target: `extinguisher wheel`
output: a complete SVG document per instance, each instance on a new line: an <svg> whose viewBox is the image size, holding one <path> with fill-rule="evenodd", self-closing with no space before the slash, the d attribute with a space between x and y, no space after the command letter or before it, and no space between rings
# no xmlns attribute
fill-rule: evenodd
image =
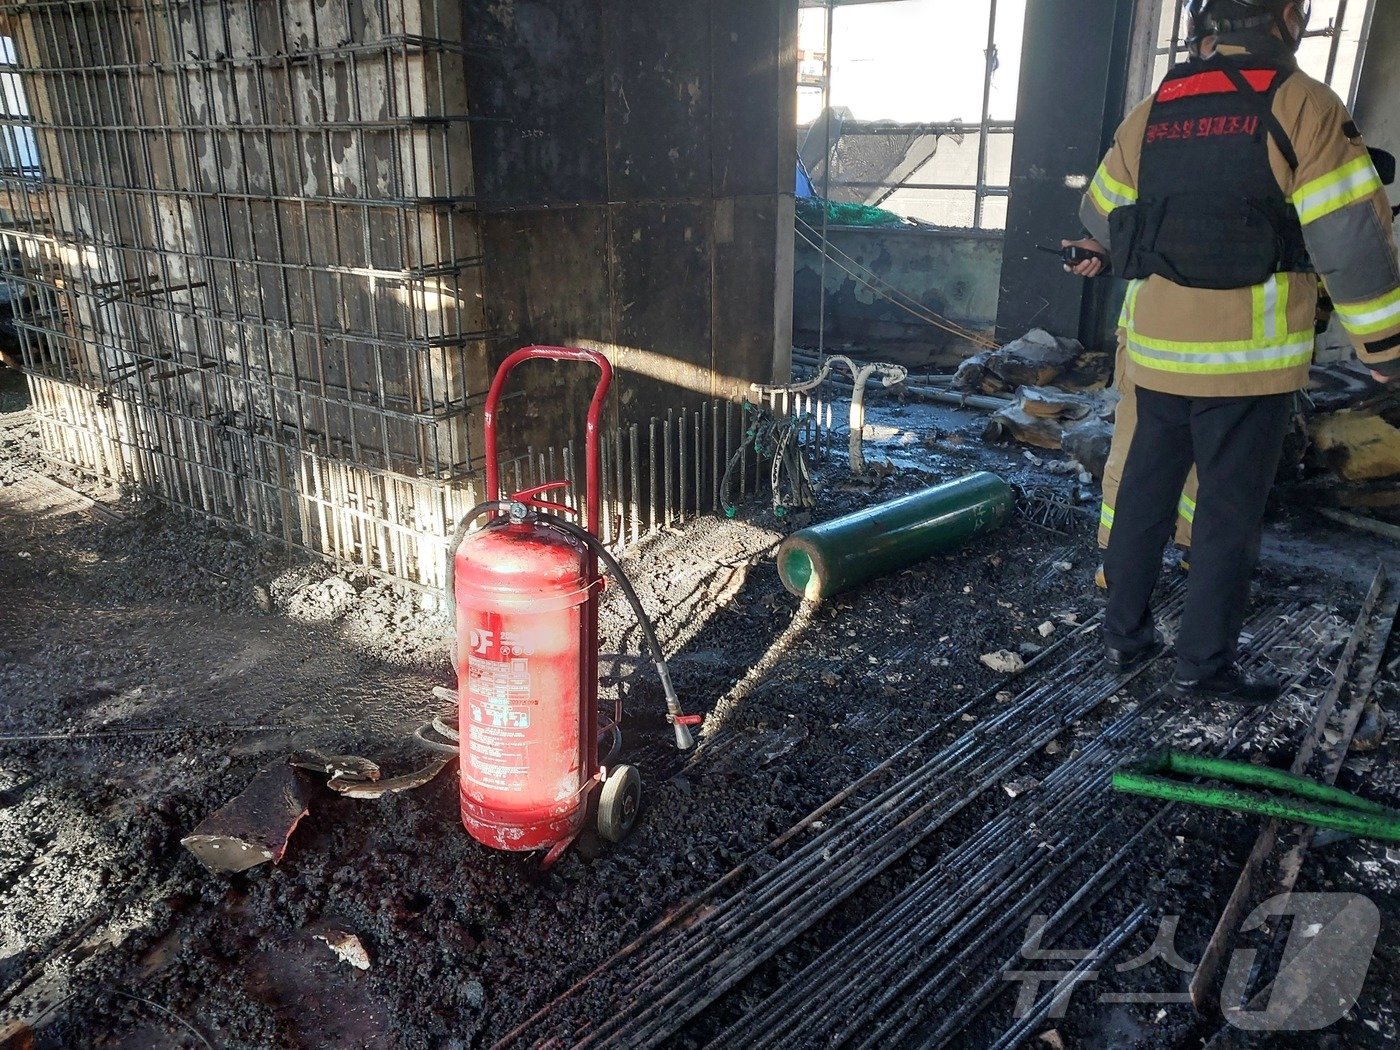
<svg viewBox="0 0 1400 1050"><path fill-rule="evenodd" d="M612 768L602 788L598 804L598 831L603 838L614 843L622 841L631 829L639 811L641 791L641 777L636 767L623 764Z"/></svg>

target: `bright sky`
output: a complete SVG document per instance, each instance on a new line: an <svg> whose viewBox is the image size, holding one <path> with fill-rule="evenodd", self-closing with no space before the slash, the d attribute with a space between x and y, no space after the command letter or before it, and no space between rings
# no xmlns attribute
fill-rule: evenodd
<svg viewBox="0 0 1400 1050"><path fill-rule="evenodd" d="M859 120L888 119L907 122L980 121L990 0L971 0L957 4L944 0L894 0L884 3L839 7L835 10L833 37L832 103L849 108ZM992 119L1014 119L1026 0L999 0L997 24L998 71L993 76ZM805 52L822 51L826 12L821 9L803 9L800 46ZM804 92L799 122L808 122L820 112L820 92Z"/></svg>
<svg viewBox="0 0 1400 1050"><path fill-rule="evenodd" d="M834 8L831 103L849 109L856 119L935 123L960 121L973 126L982 120L985 61L991 0L890 0ZM995 36L998 66L992 77L990 117L993 121L1014 121L1027 0L998 0ZM902 191L882 202L890 209L945 225L971 225L973 195L967 191ZM799 43L804 77L821 77L827 10L805 7L801 12ZM1349 93L1366 0L1352 0L1343 29L1333 84L1344 97ZM976 181L976 154L948 146L910 181ZM1299 57L1306 71L1323 78L1333 40L1321 38L1306 41ZM1009 138L998 139L988 159L988 184L1003 186L1009 177ZM823 99L819 87L799 88L798 124L808 125L820 115ZM1340 0L1315 0L1313 29L1325 28L1340 13ZM1170 41L1176 0L1163 5L1163 44ZM997 226L1005 202L993 200L983 222ZM1169 60L1163 55L1156 80L1165 72Z"/></svg>
<svg viewBox="0 0 1400 1050"><path fill-rule="evenodd" d="M852 110L858 119L889 119L908 122L980 121L983 64L990 0L891 0L879 3L839 7L835 10L832 103ZM997 43L1000 68L993 77L992 116L994 120L1014 120L1026 0L998 0ZM1345 99L1349 97L1365 14L1365 3L1353 0L1346 13L1332 84ZM825 9L806 8L801 11L800 48L809 53L824 51ZM1332 40L1324 37L1307 40L1299 55L1302 67L1317 78L1324 79ZM1322 29L1334 22L1341 9L1340 0L1315 0L1311 28ZM821 112L821 94L814 88L800 92L798 123L807 124ZM1164 5L1162 39L1170 42L1175 3Z"/></svg>

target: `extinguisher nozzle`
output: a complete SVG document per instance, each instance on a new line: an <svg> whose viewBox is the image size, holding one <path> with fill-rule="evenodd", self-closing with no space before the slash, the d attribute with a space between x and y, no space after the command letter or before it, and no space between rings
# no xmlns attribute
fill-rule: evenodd
<svg viewBox="0 0 1400 1050"><path fill-rule="evenodd" d="M670 675L668 664L658 656L656 666L665 692L669 719L673 724L677 749L687 752L696 746L690 726L700 724L701 718L685 715Z"/></svg>

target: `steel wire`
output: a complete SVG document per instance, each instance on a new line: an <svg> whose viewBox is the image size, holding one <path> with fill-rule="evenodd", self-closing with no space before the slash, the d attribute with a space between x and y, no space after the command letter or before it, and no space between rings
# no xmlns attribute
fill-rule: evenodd
<svg viewBox="0 0 1400 1050"><path fill-rule="evenodd" d="M924 778L940 780L972 763L975 752L971 745L946 748L953 761L946 765L939 756L909 778L880 809L915 803L914 809L872 840L862 832L869 815L856 820L850 842L823 848L819 839L800 850L785 865L799 875L757 892L749 911L706 923L703 937L708 940L688 965L691 973L700 969L710 986L706 993L712 999L826 913L855 888L880 874L918 842L950 820L1061 731L1070 719L1082 716L1121 686L1115 681L1075 696L1072 688L1051 689L1041 701L1027 705L1032 715L1047 712L1029 726L1020 748L1000 761L993 755L967 772L980 779L970 791L960 794L956 787L946 788L918 806L917 787ZM612 1022L588 1034L580 1045L591 1045L607 1037L646 1040L658 1035L658 1027L673 1023L681 1012L698 1013L693 982L658 968L657 979L664 977L669 989L657 997L643 996L638 1025L619 1034ZM731 947L725 967L717 973L702 969L721 946L736 939L726 935L734 925L759 928L761 946L740 961ZM1068 713L1051 712L1068 695L1073 705ZM803 865L814 853L828 863L826 867ZM792 922L794 904L808 921L800 926ZM804 880L799 873L821 869L819 874ZM720 907L717 911L733 911L733 898ZM818 882L823 893L810 892L811 882ZM898 810L885 818L895 820ZM951 798L952 804L936 809Z"/></svg>
<svg viewBox="0 0 1400 1050"><path fill-rule="evenodd" d="M1090 710L1124 683L1111 680L1095 689L1033 687L1018 702L945 747L914 771L862 802L840 822L839 833L863 841L862 845L838 841L838 828L827 829L707 913L700 932L683 931L679 940L694 945L689 951L679 943L659 944L635 960L637 970L654 970L658 981L693 995L695 979L705 982L704 1002L712 1000L773 953L835 906L980 796L1084 710ZM668 995L657 1001L641 993L633 1000L652 1004L627 1028L609 1022L585 1038L584 1045L612 1037L645 1043L660 1038L684 1016L692 1016L698 1007ZM1263 649L1291 631L1318 624L1326 615L1318 610L1299 624L1295 609L1274 611L1254 633L1254 648ZM983 776L965 799L950 800L947 792L920 795L918 781L957 773ZM1015 731L1033 746L998 762L994 757L978 762L978 744ZM746 931L758 931L764 946L759 953L733 953ZM1085 761L1103 754L1114 734L1108 733L1080 756ZM876 853L887 848L894 854L874 863L861 863L862 846ZM1162 610L1173 615L1181 606L1180 587ZM811 893L812 871L819 871L822 893ZM715 886L735 885L733 872ZM1051 711L1069 698L1069 712ZM867 836L872 827L879 832L873 841Z"/></svg>

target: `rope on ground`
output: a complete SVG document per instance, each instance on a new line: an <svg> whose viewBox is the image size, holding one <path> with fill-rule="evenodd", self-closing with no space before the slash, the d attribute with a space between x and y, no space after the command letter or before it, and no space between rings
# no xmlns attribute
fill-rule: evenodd
<svg viewBox="0 0 1400 1050"><path fill-rule="evenodd" d="M781 419L766 410L746 402L743 406L745 425L744 439L727 464L721 485L721 505L727 518L734 518L738 509L731 495L736 471L742 471L748 451L752 449L761 464L764 459L771 459L770 482L774 514L784 518L789 511L810 509L816 505L815 490L799 438L800 432L814 418L808 413Z"/></svg>

